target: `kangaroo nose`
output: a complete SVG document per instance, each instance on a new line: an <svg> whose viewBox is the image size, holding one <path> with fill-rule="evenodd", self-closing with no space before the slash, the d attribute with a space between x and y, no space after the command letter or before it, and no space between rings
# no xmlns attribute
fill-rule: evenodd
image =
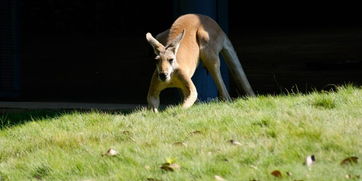
<svg viewBox="0 0 362 181"><path fill-rule="evenodd" d="M159 73L159 76L160 80L165 81L167 77L167 74L165 73Z"/></svg>

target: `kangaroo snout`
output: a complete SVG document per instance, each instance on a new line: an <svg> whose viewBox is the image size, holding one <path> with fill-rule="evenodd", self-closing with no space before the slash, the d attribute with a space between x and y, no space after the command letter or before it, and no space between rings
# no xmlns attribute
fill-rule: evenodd
<svg viewBox="0 0 362 181"><path fill-rule="evenodd" d="M162 81L166 81L169 77L170 76L166 73L159 73L158 75L160 80Z"/></svg>

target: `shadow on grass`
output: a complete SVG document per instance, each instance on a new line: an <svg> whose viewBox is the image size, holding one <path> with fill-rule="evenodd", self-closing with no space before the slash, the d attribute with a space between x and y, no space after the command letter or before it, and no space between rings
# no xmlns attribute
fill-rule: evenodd
<svg viewBox="0 0 362 181"><path fill-rule="evenodd" d="M27 122L32 121L48 119L56 118L62 116L62 115L70 113L70 111L49 110L30 110L28 111L14 111L2 113L0 117L0 130L2 129L11 127L23 124Z"/></svg>
<svg viewBox="0 0 362 181"><path fill-rule="evenodd" d="M67 114L78 113L83 113L100 112L110 114L130 114L138 110L139 109L121 110L79 110L73 109L75 110L21 110L3 111L0 115L0 130L11 127L20 125L32 121L49 120L60 117Z"/></svg>

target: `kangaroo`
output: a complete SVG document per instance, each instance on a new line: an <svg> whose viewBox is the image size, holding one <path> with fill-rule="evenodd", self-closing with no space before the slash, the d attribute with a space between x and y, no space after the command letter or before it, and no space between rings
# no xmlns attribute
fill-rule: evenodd
<svg viewBox="0 0 362 181"><path fill-rule="evenodd" d="M147 99L149 106L154 112L158 112L158 108L160 103L159 95L162 90L173 87L181 89L184 96L182 107L185 108L192 106L197 99L197 91L195 86L191 79L198 65L200 59L203 64L211 75L217 87L219 95L222 100L229 101L231 100L230 96L223 81L220 71L220 64L219 53L221 52L230 70L231 76L234 78L239 89L243 89L248 96L255 96L234 49L230 41L227 36L216 22L208 16L196 14L186 14L176 19L171 28L159 34L155 38L149 33L145 34L148 42L153 48L156 55L155 59L156 63L156 69L153 73L148 93Z"/></svg>

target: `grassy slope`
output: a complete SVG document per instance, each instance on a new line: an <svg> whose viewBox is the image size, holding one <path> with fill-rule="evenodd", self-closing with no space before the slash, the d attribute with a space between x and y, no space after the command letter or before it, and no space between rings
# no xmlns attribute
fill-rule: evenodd
<svg viewBox="0 0 362 181"><path fill-rule="evenodd" d="M144 180L151 178L166 180L213 180L216 174L228 180L269 180L274 179L270 172L277 169L281 171L285 180L344 180L346 174L362 176L362 165L340 166L340 161L349 156L362 156L362 89L348 87L339 89L338 93L315 93L308 95L271 96L237 100L231 103L220 103L198 104L187 110L177 107L169 108L158 114L143 110L128 114L113 114L96 112L84 113L75 112L51 114L47 117L43 117L36 113L24 115L13 115L1 116L0 143L0 180L27 180L31 179L58 180ZM170 157L181 166L180 170L173 172L162 171L159 167ZM317 162L309 169L303 165L305 157L312 154L316 156ZM120 153L114 157L101 156L111 147ZM240 146L230 144L229 139L240 141ZM175 142L183 142L187 145L174 145ZM19 125L13 123L21 118ZM286 176L287 170L293 176ZM34 116L29 120L29 115Z"/></svg>

